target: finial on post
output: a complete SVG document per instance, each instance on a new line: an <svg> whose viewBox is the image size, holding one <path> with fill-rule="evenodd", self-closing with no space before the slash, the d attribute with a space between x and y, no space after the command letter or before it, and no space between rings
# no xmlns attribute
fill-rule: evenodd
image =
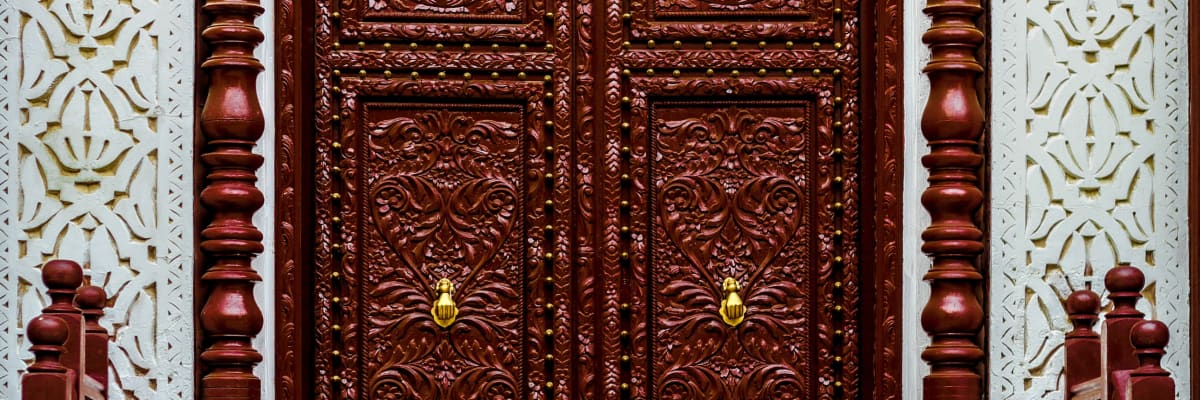
<svg viewBox="0 0 1200 400"><path fill-rule="evenodd" d="M31 350L35 356L35 361L21 379L22 388L21 395L23 400L70 400L75 398L72 392L76 385L77 378L60 360L65 344L69 337L69 324L62 319L54 316L42 315L31 320L27 326L27 336L32 345Z"/></svg>
<svg viewBox="0 0 1200 400"><path fill-rule="evenodd" d="M1175 400L1175 386L1169 372L1161 367L1161 360L1166 353L1165 348L1169 342L1169 328L1163 323L1159 321L1142 321L1134 325L1130 332L1131 343L1140 365L1129 374L1130 383L1124 398L1139 400Z"/></svg>

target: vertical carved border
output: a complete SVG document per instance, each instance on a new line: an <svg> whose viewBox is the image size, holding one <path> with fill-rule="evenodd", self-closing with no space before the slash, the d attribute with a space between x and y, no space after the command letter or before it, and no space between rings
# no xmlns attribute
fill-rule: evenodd
<svg viewBox="0 0 1200 400"><path fill-rule="evenodd" d="M16 66L19 61L19 36L20 17L12 1L0 5L0 304L15 304L18 298L16 276L8 272L9 266L14 265L17 244L10 232L14 225L17 183L10 175L10 171L14 171L17 154L16 129L18 121L18 75ZM17 343L19 315L17 309L6 307L0 311L0 355L0 396L14 397L21 378L17 372L25 366L10 347Z"/></svg>
<svg viewBox="0 0 1200 400"><path fill-rule="evenodd" d="M1193 3L1187 5L1190 24L1188 28L1188 76L1190 88L1187 102L1190 106L1189 132L1189 163L1187 176L1189 180L1188 206L1189 224L1189 253L1191 268L1192 291L1190 304L1191 318L1191 381L1191 398L1200 400L1200 357L1194 356L1200 354L1200 290L1196 289L1195 283L1200 281L1200 124L1197 120L1200 116L1200 25L1200 5Z"/></svg>
<svg viewBox="0 0 1200 400"><path fill-rule="evenodd" d="M931 51L931 59L925 69L931 84L930 96L922 117L922 129L931 151L922 160L929 173L929 188L923 193L922 202L932 217L932 224L922 233L923 249L934 263L925 277L931 288L931 297L921 316L922 325L933 341L921 354L931 368L923 383L925 399L980 399L983 392L983 379L978 369L986 353L977 341L986 316L979 295L982 278L980 256L984 250L983 231L976 216L984 200L980 174L984 159L979 149L986 117L978 93L978 79L985 70L975 55L986 39L975 20L985 12L980 0L930 0L924 12L932 19L932 25L922 38Z"/></svg>
<svg viewBox="0 0 1200 400"><path fill-rule="evenodd" d="M252 151L264 129L264 116L258 101L255 79L264 66L253 56L253 50L265 39L253 20L264 11L258 0L208 0L201 9L212 18L200 35L212 52L201 65L208 78L207 94L199 118L200 143L204 152L201 159L208 172L198 199L208 213L208 222L200 237L199 249L203 252L206 269L200 280L201 293L205 294L199 319L202 329L201 354L202 374L200 398L261 398L260 382L252 370L263 358L253 346L253 339L263 327L263 315L253 297L255 282L263 280L251 266L252 258L263 251L262 235L250 218L264 203L263 195L255 186L256 172L265 159Z"/></svg>

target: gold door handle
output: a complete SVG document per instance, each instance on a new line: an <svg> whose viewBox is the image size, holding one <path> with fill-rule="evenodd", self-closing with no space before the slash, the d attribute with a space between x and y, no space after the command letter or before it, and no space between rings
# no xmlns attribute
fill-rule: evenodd
<svg viewBox="0 0 1200 400"><path fill-rule="evenodd" d="M431 312L436 324L443 328L447 327L454 323L459 311L452 297L454 290L454 285L449 279L443 278L436 284L436 290L438 297L434 303Z"/></svg>
<svg viewBox="0 0 1200 400"><path fill-rule="evenodd" d="M721 302L719 313L726 324L730 326L736 326L743 322L746 312L746 307L738 293L741 288L739 283L733 277L727 277L723 282L722 287L727 296Z"/></svg>

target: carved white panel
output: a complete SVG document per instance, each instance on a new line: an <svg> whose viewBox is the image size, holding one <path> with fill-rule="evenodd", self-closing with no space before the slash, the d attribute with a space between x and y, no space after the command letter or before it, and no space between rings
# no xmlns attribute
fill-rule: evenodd
<svg viewBox="0 0 1200 400"><path fill-rule="evenodd" d="M928 30L932 21L922 12L927 0L912 0L904 2L904 85L905 149L903 205L903 263L904 269L903 336L903 398L909 400L920 400L922 396L922 377L928 374L930 368L920 357L920 353L931 341L921 326L919 317L930 296L929 285L921 279L931 266L931 259L921 251L921 233L931 222L931 218L920 202L920 197L927 184L928 172L919 159L930 152L920 126L922 112L928 100L930 87L929 81L922 71L930 58L930 52L921 39L922 34Z"/></svg>
<svg viewBox="0 0 1200 400"><path fill-rule="evenodd" d="M111 296L101 323L113 334L110 350L110 398L160 399L193 397L193 300L192 213L193 2L174 0L0 0L0 98L7 102L0 110L0 289L0 398L18 398L19 372L30 358L24 338L24 324L39 313L46 300L38 266L50 258L68 258L85 264L87 277Z"/></svg>
<svg viewBox="0 0 1200 400"><path fill-rule="evenodd" d="M991 206L990 395L998 399L1062 399L1062 342L1068 328L1064 300L1071 291L1088 287L1101 288L1104 274L1117 262L1129 262L1146 272L1148 285L1142 309L1170 326L1172 337L1164 365L1176 378L1180 395L1189 391L1187 216L1187 101L1186 0L1005 0L992 3L992 201Z"/></svg>

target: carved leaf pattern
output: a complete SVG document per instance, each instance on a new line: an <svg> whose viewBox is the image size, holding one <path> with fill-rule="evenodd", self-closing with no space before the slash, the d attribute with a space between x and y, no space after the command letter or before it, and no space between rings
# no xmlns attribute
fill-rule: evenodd
<svg viewBox="0 0 1200 400"><path fill-rule="evenodd" d="M1088 287L1099 289L1106 270L1119 262L1129 262L1147 272L1148 299L1140 308L1170 325L1172 339L1164 365L1179 382L1179 393L1189 393L1187 279L1185 243L1186 194L1185 151L1179 150L1186 137L1186 80L1181 63L1186 59L1183 2L1115 2L1033 0L996 5L993 20L998 21L996 47L994 148L993 241L993 274L991 320L992 398L1062 398L1062 348L1064 332L1069 328L1063 301L1072 291Z"/></svg>
<svg viewBox="0 0 1200 400"><path fill-rule="evenodd" d="M519 308L522 285L503 263L515 262L510 258L496 259L497 252L509 242L516 222L519 192L506 175L514 172L507 167L519 155L519 126L508 122L476 118L460 111L443 110L385 120L374 125L368 145L392 173L376 180L370 193L373 223L402 262L386 269L405 271L390 273L370 289L371 303L380 306L369 314L369 335L400 346L385 345L372 363L378 366L366 386L373 397L388 399L445 399L518 398L522 392L521 379L513 373L520 368L519 340L514 343L512 336L522 334L518 328L523 315ZM457 284L453 296L460 313L454 324L444 329L435 324L430 311L435 298L434 281L446 277Z"/></svg>
<svg viewBox="0 0 1200 400"><path fill-rule="evenodd" d="M659 325L656 334L666 353L657 361L657 399L761 399L804 398L806 394L805 373L801 372L805 341L798 333L808 329L800 304L806 297L790 264L803 262L791 254L783 266L773 263L786 247L802 245L793 241L801 230L806 200L802 187L787 172L798 173L796 165L803 165L804 124L798 120L772 117L733 106L692 118L656 121L659 149L665 170L658 188L658 214L664 233L691 266L675 265L677 258L668 255L654 268L663 269L656 295ZM735 328L725 325L716 309L725 295L718 282L731 276L743 284L741 292L748 310L745 320Z"/></svg>
<svg viewBox="0 0 1200 400"><path fill-rule="evenodd" d="M101 323L111 333L109 395L113 398L192 398L193 321L192 276L192 144L193 5L179 2L54 0L42 2L21 0L0 2L0 85L3 89L0 123L0 167L12 172L15 181L0 200L13 213L0 218L5 235L0 235L0 247L18 250L0 263L0 279L17 284L0 292L22 293L19 298L0 293L0 301L17 320L3 323L0 398L17 398L18 371L32 358L25 350L23 323L34 317L44 300L37 266L50 258L71 258L85 265L90 282L103 288L111 298Z"/></svg>

